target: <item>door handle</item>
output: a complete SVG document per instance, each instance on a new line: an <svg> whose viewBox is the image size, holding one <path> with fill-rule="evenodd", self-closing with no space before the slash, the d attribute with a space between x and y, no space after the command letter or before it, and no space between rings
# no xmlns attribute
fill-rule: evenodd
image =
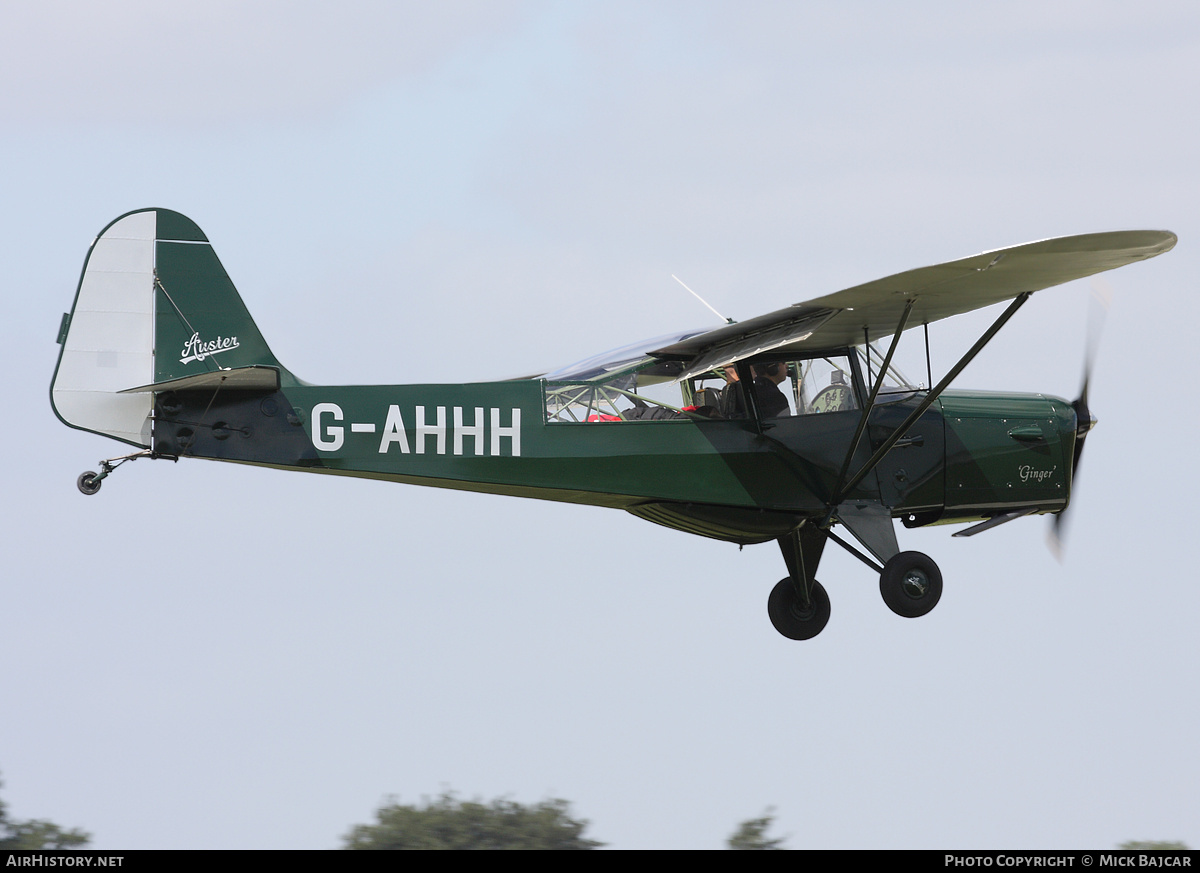
<svg viewBox="0 0 1200 873"><path fill-rule="evenodd" d="M1008 435L1015 440L1026 443L1046 442L1046 438L1040 427L1036 425L1016 427L1008 431Z"/></svg>

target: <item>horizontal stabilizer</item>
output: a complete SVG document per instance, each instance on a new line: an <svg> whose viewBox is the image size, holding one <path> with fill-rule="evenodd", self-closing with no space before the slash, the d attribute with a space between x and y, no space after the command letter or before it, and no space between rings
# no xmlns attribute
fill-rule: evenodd
<svg viewBox="0 0 1200 873"><path fill-rule="evenodd" d="M274 391L280 388L280 377L279 370L273 367L259 366L249 366L240 368L203 373L121 390L118 394L163 393L169 391L201 390L222 388L228 390Z"/></svg>

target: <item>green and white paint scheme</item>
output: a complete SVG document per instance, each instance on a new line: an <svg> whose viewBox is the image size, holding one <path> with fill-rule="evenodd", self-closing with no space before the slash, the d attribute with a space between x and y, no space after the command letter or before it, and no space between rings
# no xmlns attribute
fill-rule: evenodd
<svg viewBox="0 0 1200 873"><path fill-rule="evenodd" d="M899 615L927 614L941 594L941 574L928 556L899 550L893 519L912 525L975 521L966 536L1025 515L1063 512L1084 437L1093 424L1084 392L1075 402L1038 394L985 394L946 390L950 382L1033 292L1168 252L1177 238L1166 231L1124 231L1046 240L901 273L738 323L645 341L533 378L457 385L317 386L301 382L275 358L203 233L189 218L165 209L145 209L123 215L103 230L88 252L72 310L62 320L50 402L63 423L131 444L139 451L102 462L102 472L81 475L78 487L90 495L121 462L143 457L197 458L612 507L672 528L742 544L778 542L789 571L769 597L769 614L778 631L795 640L815 636L829 619L829 599L815 577L824 544L831 539L879 572L883 600ZM903 331L1006 300L1009 305L971 351L932 389L913 386L890 363Z"/></svg>

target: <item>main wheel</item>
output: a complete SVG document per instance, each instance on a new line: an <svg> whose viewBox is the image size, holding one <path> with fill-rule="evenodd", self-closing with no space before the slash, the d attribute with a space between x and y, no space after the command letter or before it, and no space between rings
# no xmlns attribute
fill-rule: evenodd
<svg viewBox="0 0 1200 873"><path fill-rule="evenodd" d="M886 563L880 576L880 591L883 599L889 608L898 615L911 618L919 617L927 614L936 606L942 593L943 583L939 568L929 556L917 551L907 551L896 555Z"/></svg>
<svg viewBox="0 0 1200 873"><path fill-rule="evenodd" d="M102 484L102 480L98 479L96 472L88 471L81 474L77 480L77 487L84 495L92 495L96 493L100 490Z"/></svg>
<svg viewBox="0 0 1200 873"><path fill-rule="evenodd" d="M813 581L810 593L810 602L807 608L801 604L792 581L789 576L780 581L771 592L768 602L768 612L772 623L778 632L789 639L798 640L811 639L821 632L828 622L831 610L828 595L819 582Z"/></svg>

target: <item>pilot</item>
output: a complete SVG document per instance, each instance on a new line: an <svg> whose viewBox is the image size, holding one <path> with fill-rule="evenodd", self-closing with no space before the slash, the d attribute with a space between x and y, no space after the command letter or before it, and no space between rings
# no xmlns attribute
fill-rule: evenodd
<svg viewBox="0 0 1200 873"><path fill-rule="evenodd" d="M754 395L761 416L767 418L785 416L789 414L789 405L785 395L779 386L787 376L787 366L785 362L778 361L766 364L752 366Z"/></svg>
<svg viewBox="0 0 1200 873"><path fill-rule="evenodd" d="M751 384L759 414L763 419L789 415L789 407L786 397L778 385L787 377L787 366L785 362L771 362L773 363L752 365L751 370L753 380ZM731 365L724 368L724 374L728 384L723 393L731 399L722 405L730 410L726 417L745 417L745 412L741 393L735 386L740 380L735 366Z"/></svg>

